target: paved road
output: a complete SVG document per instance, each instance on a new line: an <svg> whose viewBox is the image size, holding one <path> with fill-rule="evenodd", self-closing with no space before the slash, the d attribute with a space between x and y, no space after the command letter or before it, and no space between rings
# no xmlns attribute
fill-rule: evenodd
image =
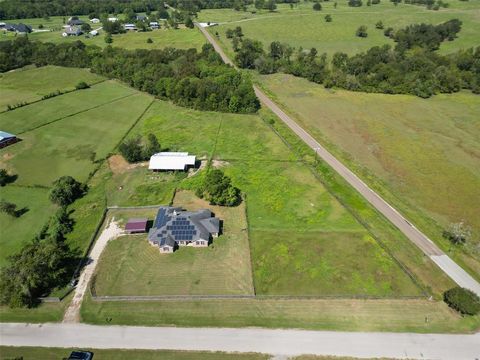
<svg viewBox="0 0 480 360"><path fill-rule="evenodd" d="M388 358L473 360L480 357L480 333L473 335L412 334L406 333L363 333L287 330L212 328L194 328L103 326L57 323L59 324L0 324L0 344L4 346L33 346L56 347L97 348L198 350L236 352L256 352L279 355L296 355L307 354L364 357L388 357Z"/></svg>
<svg viewBox="0 0 480 360"><path fill-rule="evenodd" d="M87 290L92 276L93 276L99 258L107 244L110 240L122 235L123 231L113 219L108 226L103 231L96 241L89 255L89 262L83 269L81 274L71 302L64 315L63 323L79 322L80 318L79 313L82 301Z"/></svg>
<svg viewBox="0 0 480 360"><path fill-rule="evenodd" d="M278 117L327 163L349 183L354 188L363 196L381 213L390 221L418 247L450 277L455 282L460 286L470 289L480 296L480 284L471 276L442 251L442 250L375 192L371 189L359 178L329 152L307 132L301 127L277 105L263 92L256 86L254 86L255 93L262 103L275 113ZM232 61L228 57L216 41L205 28L198 26L198 27L219 54L225 63L233 65Z"/></svg>

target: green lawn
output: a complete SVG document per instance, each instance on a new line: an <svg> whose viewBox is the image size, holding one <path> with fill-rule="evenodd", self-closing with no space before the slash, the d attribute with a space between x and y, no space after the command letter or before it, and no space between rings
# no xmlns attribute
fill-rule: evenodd
<svg viewBox="0 0 480 360"><path fill-rule="evenodd" d="M13 322L36 323L59 322L63 319L64 313L71 299L71 295L60 302L56 303L43 303L34 308L9 308L8 306L0 305L0 322Z"/></svg>
<svg viewBox="0 0 480 360"><path fill-rule="evenodd" d="M67 91L75 89L75 85L82 81L90 84L102 81L103 78L90 72L85 69L60 67L56 66L46 66L41 68L29 67L6 73L0 74L0 91L2 95L0 98L0 111L6 109L7 105L14 105L23 102L32 102L40 99L45 95L49 94L58 90L63 91Z"/></svg>
<svg viewBox="0 0 480 360"><path fill-rule="evenodd" d="M103 325L107 324L106 319L110 319L109 325L185 326L202 327L206 326L217 327L246 327L255 326L271 328L299 328L315 330L352 331L381 331L435 333L472 332L480 330L480 317L461 317L441 302L422 300L361 300L339 299L309 300L274 300L270 299L252 300L237 300L179 301L174 303L170 301L126 302L119 301L109 302L95 302L87 296L81 310L82 321ZM424 321L427 316L428 322Z"/></svg>
<svg viewBox="0 0 480 360"><path fill-rule="evenodd" d="M187 360L191 359L208 360L265 360L271 358L267 355L247 353L202 352L198 351L151 350L97 349L87 349L94 353L94 360L127 360L131 359L148 360ZM0 359L2 360L22 358L24 360L34 360L38 359L49 360L56 360L66 358L75 348L70 349L56 348L30 347L12 347L0 346Z"/></svg>
<svg viewBox="0 0 480 360"><path fill-rule="evenodd" d="M158 30L143 32L129 32L122 34L113 35L113 41L112 46L130 49L161 49L167 47L171 47L184 49L195 48L200 50L202 46L206 43L205 39L201 34L197 28L189 29L181 26L177 29L167 29L161 24L162 28ZM19 23L20 22L30 25L36 30L41 23L44 26L43 31L38 31L29 34L29 39L44 42L59 43L81 41L88 45L94 45L104 47L108 45L105 41L105 32L99 29L99 35L95 37L86 38L85 35L78 36L63 37L63 17L59 16L51 16L48 22L44 18L5 20L7 22ZM0 41L13 39L15 34L7 32L0 31ZM92 29L97 29L101 27L101 24L91 24ZM88 17L80 15L80 19L89 22ZM152 39L154 43L147 43L148 38Z"/></svg>
<svg viewBox="0 0 480 360"><path fill-rule="evenodd" d="M473 273L480 274L480 265L477 248L480 241L480 218L478 214L480 199L480 123L477 116L480 112L480 96L465 92L438 95L426 100L412 96L356 93L339 90L331 91L303 79L281 74L270 76L261 76L260 81L295 117L309 132L328 147L399 209L414 223L471 269ZM473 228L473 237L466 249L476 260L449 245L440 234L450 223L464 221Z"/></svg>
<svg viewBox="0 0 480 360"><path fill-rule="evenodd" d="M1 251L0 262L0 266L5 265L7 257L17 251L24 243L33 239L45 223L55 208L48 198L49 189L21 187L13 185L10 185L0 188L0 199L15 203L19 209L23 209L27 210L24 214L17 218L12 217L4 213L0 213L0 245Z"/></svg>
<svg viewBox="0 0 480 360"><path fill-rule="evenodd" d="M373 46L388 44L394 45L393 41L383 35L383 30L375 29L375 24L381 20L386 28L391 26L395 29L400 29L410 24L423 22L436 24L455 18L461 20L463 24L461 32L455 41L442 44L440 51L446 53L460 49L479 45L477 29L480 25L480 5L476 2L465 3L458 0L449 1L450 8L437 11L428 10L424 7L404 4L400 4L395 7L392 2L385 1L369 7L364 6L357 8L348 7L346 2L339 2L335 10L333 1L321 3L323 11L313 11L311 3L301 4L292 10L288 5L279 5L276 13L265 13L253 14L224 9L203 11L199 13L199 20L204 21L220 22L220 26L208 28L212 34L219 33L221 41L225 48L231 49L230 41L225 36L225 30L241 25L245 37L261 40L266 48L272 41L280 41L288 44L298 49L299 47L308 48L315 47L319 53L325 52L332 56L335 51L340 51L352 54L367 50ZM355 36L356 29L362 25L368 26L368 38L359 38ZM325 22L324 18L326 14L330 14L334 20L329 23Z"/></svg>
<svg viewBox="0 0 480 360"><path fill-rule="evenodd" d="M245 230L246 226L245 209L243 205L232 208L226 208L210 206L206 202L195 197L191 192L181 191L175 197L174 206L179 206L189 210L195 210L208 207L224 222L224 234L214 240L208 248L197 248L187 247L181 248L172 254L160 254L158 248L151 246L144 235L126 236L110 242L101 257L96 275L95 286L97 295L176 295L199 294L217 295L232 294L253 294L253 288L249 252L248 236ZM133 211L129 211L131 217L138 217L142 215ZM148 217L153 221L153 216Z"/></svg>
<svg viewBox="0 0 480 360"><path fill-rule="evenodd" d="M113 82L100 84L106 92L111 89L115 95L104 103L94 107L96 91L88 93L80 92L81 100L76 99L75 103L78 107L70 109L68 115L63 107L66 100L61 97L50 99L18 110L24 110L23 116L29 116L37 122L45 125L33 130L22 133L20 137L22 141L7 148L8 158L0 160L0 165L19 175L18 183L25 185L40 185L49 186L54 180L63 175L70 175L81 181L85 181L89 173L96 167L95 160L101 159L111 152L125 134L152 101L150 96L134 92L130 95L117 99L118 86L123 90L124 87ZM6 129L10 130L13 126L13 121L9 113L15 113L15 125L22 126L19 114L14 111L0 115L0 124L7 123ZM45 115L34 111L39 108L48 110ZM74 98L77 92L66 95Z"/></svg>

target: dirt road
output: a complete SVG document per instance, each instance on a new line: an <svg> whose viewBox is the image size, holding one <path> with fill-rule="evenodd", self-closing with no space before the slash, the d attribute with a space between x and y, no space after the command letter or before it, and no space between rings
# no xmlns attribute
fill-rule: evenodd
<svg viewBox="0 0 480 360"><path fill-rule="evenodd" d="M109 241L122 235L123 231L113 219L106 228L102 232L96 241L89 255L88 264L83 269L81 274L71 302L65 313L63 321L65 323L70 323L79 322L80 318L79 313L84 296L94 272L101 254Z"/></svg>
<svg viewBox="0 0 480 360"><path fill-rule="evenodd" d="M395 209L370 188L359 178L329 152L307 132L301 127L276 104L262 91L256 86L254 86L255 93L262 103L277 115L280 119L327 163L339 174L369 202L390 221L434 262L456 283L460 286L470 289L480 296L480 284L449 257L435 244L404 217ZM204 27L196 25L219 54L225 63L235 66L217 42Z"/></svg>

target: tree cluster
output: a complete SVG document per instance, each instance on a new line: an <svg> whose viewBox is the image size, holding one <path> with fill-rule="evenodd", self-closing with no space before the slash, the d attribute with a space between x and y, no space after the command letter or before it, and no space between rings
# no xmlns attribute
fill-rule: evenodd
<svg viewBox="0 0 480 360"><path fill-rule="evenodd" d="M58 44L33 42L25 37L19 37L14 40L0 42L0 73L30 64L39 66L52 65L87 68L96 73L121 80L131 86L161 98L170 100L179 105L204 110L239 113L255 113L261 105L255 95L249 78L224 63L211 45L205 45L199 53L196 49L183 50L168 48L160 50L130 50L108 47L104 49L94 46L87 46L81 41Z"/></svg>
<svg viewBox="0 0 480 360"><path fill-rule="evenodd" d="M207 173L203 182L196 190L196 195L209 201L211 205L232 206L237 206L241 201L241 194L239 189L232 185L231 180L228 176L227 177L221 169L210 169Z"/></svg>
<svg viewBox="0 0 480 360"><path fill-rule="evenodd" d="M444 300L449 306L462 314L469 315L477 315L480 311L480 298L473 292L471 290L459 287L457 287L447 290L444 294Z"/></svg>
<svg viewBox="0 0 480 360"><path fill-rule="evenodd" d="M462 222L451 224L449 228L443 232L443 237L447 239L455 245L462 245L466 243L470 240L471 236L471 228Z"/></svg>
<svg viewBox="0 0 480 360"><path fill-rule="evenodd" d="M395 32L387 28L389 33L397 43L395 49L388 45L373 47L366 52L351 56L337 51L328 63L326 54L319 55L317 50L313 48L307 51L301 48L295 50L288 45L276 41L271 43L267 52L259 41L235 36L231 38L235 54L235 62L240 68L254 69L263 74L275 73L279 71L305 78L328 87L336 87L354 91L387 93L388 94L411 94L426 98L438 93L448 93L457 92L463 89L470 89L475 93L480 93L480 48L464 50L445 56L440 55L434 51L442 41L454 38L460 27L459 20L452 20L436 26L420 24L410 26L406 29Z"/></svg>
<svg viewBox="0 0 480 360"><path fill-rule="evenodd" d="M105 13L108 14L115 14L122 13L127 9L131 9L136 12L147 12L162 9L164 5L164 0L64 0L30 0L26 1L10 0L4 0L0 2L0 19L41 18L51 16L61 16L84 15Z"/></svg>
<svg viewBox="0 0 480 360"><path fill-rule="evenodd" d="M9 257L9 264L0 270L0 303L14 307L31 307L36 305L40 297L48 295L54 288L65 286L78 261L74 253L65 242L65 237L73 228L73 221L69 216L66 209L62 207L56 213L45 225L39 234L22 248L19 252Z"/></svg>
<svg viewBox="0 0 480 360"><path fill-rule="evenodd" d="M70 176L62 176L54 182L49 197L52 202L56 204L61 206L65 206L69 205L79 198L83 196L87 189L86 185L79 182Z"/></svg>
<svg viewBox="0 0 480 360"><path fill-rule="evenodd" d="M137 137L128 139L122 142L119 146L119 151L126 160L131 163L142 161L150 159L152 155L161 151L161 147L156 136L151 133L147 137L146 142L142 144L142 140L141 137Z"/></svg>

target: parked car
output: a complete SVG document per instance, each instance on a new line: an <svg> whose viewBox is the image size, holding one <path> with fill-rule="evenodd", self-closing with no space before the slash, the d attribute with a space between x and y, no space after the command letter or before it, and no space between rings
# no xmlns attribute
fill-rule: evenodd
<svg viewBox="0 0 480 360"><path fill-rule="evenodd" d="M67 360L92 360L94 355L92 352L80 350L81 351L73 351L70 355Z"/></svg>

